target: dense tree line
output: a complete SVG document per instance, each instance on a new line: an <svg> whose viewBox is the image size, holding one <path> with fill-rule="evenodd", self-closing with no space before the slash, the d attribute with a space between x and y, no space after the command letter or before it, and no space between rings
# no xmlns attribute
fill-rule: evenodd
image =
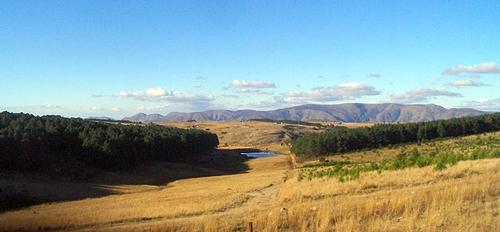
<svg viewBox="0 0 500 232"><path fill-rule="evenodd" d="M500 130L500 113L496 113L485 115L472 117L456 118L445 120L440 120L414 123L394 124L377 124L371 127L350 128L342 127L336 127L330 128L323 132L307 134L299 137L292 144L291 151L298 155L322 155L339 153L396 144L415 142L437 138L470 135L485 132Z"/></svg>
<svg viewBox="0 0 500 232"><path fill-rule="evenodd" d="M171 161L182 160L200 153L213 150L218 144L218 139L216 135L203 130L174 128L156 125L128 125L98 122L74 118L66 118L58 116L34 116L29 114L2 112L0 116L0 169L23 170L37 170L60 164L75 162L96 168L113 169L119 169L129 167L148 160L162 160Z"/></svg>

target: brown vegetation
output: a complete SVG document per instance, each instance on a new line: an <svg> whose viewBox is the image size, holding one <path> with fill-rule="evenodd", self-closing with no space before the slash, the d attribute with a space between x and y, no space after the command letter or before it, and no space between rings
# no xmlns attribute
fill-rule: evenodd
<svg viewBox="0 0 500 232"><path fill-rule="evenodd" d="M500 159L488 159L460 162L441 171L436 171L432 166L379 172L363 172L357 180L341 182L334 178L320 178L309 180L298 180L299 169L293 169L289 155L246 160L238 158L237 154L243 147L233 147L236 145L278 151L286 150L277 134L287 125L257 122L195 123L196 126L216 133L221 137L221 145L227 144L226 148L204 161L206 166L195 167L192 178L166 181L164 186L161 182L137 182L125 185L122 180L102 187L113 189L115 194L95 198L39 205L0 214L0 230L36 230L41 229L93 231L247 231L250 221L255 231L500 231ZM360 162L395 158L401 147L378 149L330 157L326 159ZM441 145L475 137L434 141L422 144L403 145L408 149L415 147ZM177 126L193 126L193 123L176 123ZM203 170L205 175L193 176ZM499 136L498 132L487 136ZM313 131L313 128L299 128Z"/></svg>
<svg viewBox="0 0 500 232"><path fill-rule="evenodd" d="M300 133L309 132L321 131L321 130L312 126L296 125L292 125L281 123L276 123L253 121L230 121L226 122L205 121L201 122L164 122L158 124L163 125L172 126L182 128L195 128L209 131L218 135L220 147L236 146L245 147L250 147L262 150L267 150L276 151L285 154L289 154L289 147L288 145L291 141L291 137Z"/></svg>

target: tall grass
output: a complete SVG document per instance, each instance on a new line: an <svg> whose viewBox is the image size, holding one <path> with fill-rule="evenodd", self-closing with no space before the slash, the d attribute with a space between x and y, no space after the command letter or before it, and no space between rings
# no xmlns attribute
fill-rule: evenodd
<svg viewBox="0 0 500 232"><path fill-rule="evenodd" d="M321 162L304 165L299 172L299 180L328 177L336 177L340 181L345 181L359 178L360 174L364 172L376 171L380 172L388 170L396 170L414 167L423 167L433 165L435 170L442 170L463 160L472 160L494 158L500 158L500 137L492 135L486 136L478 136L471 139L458 139L450 144L444 141L430 142L417 147L415 145L411 150L407 150L403 146L398 156L393 159L387 159L380 161L374 161L358 163L347 161Z"/></svg>

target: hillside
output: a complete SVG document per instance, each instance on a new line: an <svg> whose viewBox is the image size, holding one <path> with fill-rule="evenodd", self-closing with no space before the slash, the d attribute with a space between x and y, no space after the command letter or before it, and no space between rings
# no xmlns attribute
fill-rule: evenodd
<svg viewBox="0 0 500 232"><path fill-rule="evenodd" d="M0 214L0 231L60 230L65 231L249 231L248 227L251 221L254 231L333 231L390 231L498 231L499 194L500 178L498 171L500 159L486 159L464 160L448 164L444 169L438 170L431 165L401 167L396 170L364 170L354 178L341 181L336 176L308 177L308 175L336 168L333 163L357 165L397 160L401 153L417 149L422 156L433 155L435 150L444 151L435 157L447 154L459 155L464 151L472 155L498 152L498 132L426 142L345 154L341 156L328 157L329 162L308 161L292 167L288 155L246 160L246 171L230 175L220 175L177 180L163 185L136 185L130 184L104 185L100 188L114 190L118 193L101 197L39 205Z"/></svg>
<svg viewBox="0 0 500 232"><path fill-rule="evenodd" d="M326 105L320 105L310 104L268 111L242 110L233 111L229 110L213 110L188 113L172 112L166 115L141 113L128 117L123 120L146 122L187 121L187 120L210 121L227 121L238 120L261 119L284 120L316 121L321 120L347 122L410 122L425 121L470 116L477 116L486 112L465 108L452 108L448 109L434 104L421 104L409 105L388 103L382 104L373 104L349 103L348 104Z"/></svg>

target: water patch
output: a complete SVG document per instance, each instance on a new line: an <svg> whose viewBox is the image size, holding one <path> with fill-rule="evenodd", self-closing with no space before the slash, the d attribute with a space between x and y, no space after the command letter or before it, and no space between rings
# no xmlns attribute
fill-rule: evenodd
<svg viewBox="0 0 500 232"><path fill-rule="evenodd" d="M245 152L240 154L247 156L249 158L261 158L268 157L277 156L278 154L271 152Z"/></svg>

